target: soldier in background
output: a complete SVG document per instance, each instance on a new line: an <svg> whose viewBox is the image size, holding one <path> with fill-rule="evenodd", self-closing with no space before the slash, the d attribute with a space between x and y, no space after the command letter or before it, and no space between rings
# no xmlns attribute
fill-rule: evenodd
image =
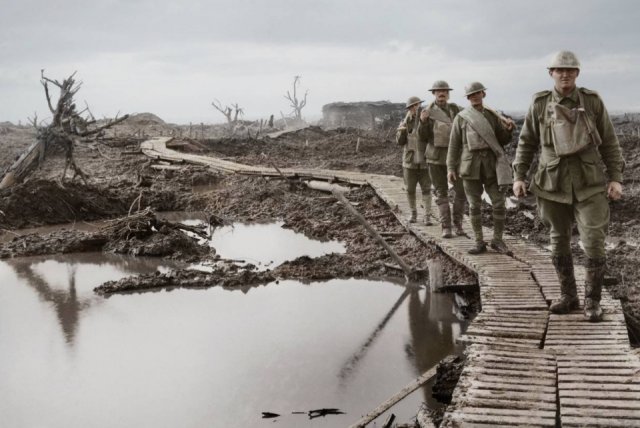
<svg viewBox="0 0 640 428"><path fill-rule="evenodd" d="M432 202L431 189L431 180L424 154L426 148L427 128L425 123L420 120L420 105L423 101L419 98L414 96L409 98L406 104L407 113L397 130L396 137L397 143L403 147L403 174L410 211L409 223L417 222L416 189L418 182L421 188L424 211L424 225L432 225L431 216L431 206Z"/></svg>
<svg viewBox="0 0 640 428"><path fill-rule="evenodd" d="M551 304L550 311L563 314L579 308L570 242L574 221L577 226L587 256L584 310L585 317L590 321L599 321L603 317L600 303L605 267L605 241L610 215L607 196L614 201L622 197L622 176L624 164L619 143L604 103L596 92L583 88L578 88L575 83L580 71L580 64L574 53L567 51L557 53L548 68L550 76L554 81L554 88L534 95L521 132L513 166L514 176L513 192L516 197L526 196L525 177L535 154L540 151L539 165L529 189L536 195L539 216L544 224L549 228L553 263L561 284L561 298ZM604 171L605 167L609 180L608 185Z"/></svg>
<svg viewBox="0 0 640 428"><path fill-rule="evenodd" d="M453 120L461 109L457 104L448 102L451 89L446 81L439 80L435 82L430 90L434 96L435 100L421 112L421 121L426 122L427 140L427 145L425 154L440 216L443 238L452 238L452 216L456 236L466 235L461 226L466 198L462 180L457 180L452 184L455 193L452 214L449 203L449 193L446 161Z"/></svg>
<svg viewBox="0 0 640 428"><path fill-rule="evenodd" d="M486 94L486 88L479 82L473 82L465 88L466 96L470 104L454 118L447 158L448 180L452 183L462 179L469 206L470 219L476 242L476 246L467 251L471 254L478 254L486 252L487 248L483 235L481 216L482 193L486 192L491 200L494 232L491 247L500 253L507 253L508 249L502 238L506 219L505 194L506 188L512 184L511 168L504 154L503 146L510 142L512 133L515 126L514 122L482 104Z"/></svg>

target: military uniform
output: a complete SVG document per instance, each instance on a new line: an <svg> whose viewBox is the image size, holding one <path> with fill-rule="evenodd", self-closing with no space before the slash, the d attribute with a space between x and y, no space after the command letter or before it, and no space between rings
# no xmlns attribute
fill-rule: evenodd
<svg viewBox="0 0 640 428"><path fill-rule="evenodd" d="M565 97L555 89L536 93L525 119L513 164L514 180L523 182L535 154L539 151L539 163L529 190L537 196L538 213L543 223L549 228L553 262L561 283L562 298L551 306L551 311L563 314L578 306L571 250L572 227L575 220L588 259L585 310L585 315L592 321L600 320L601 314L599 305L605 262L605 241L609 220L609 207L606 194L607 181L604 172L605 167L611 181L621 182L624 164L619 143L603 101L595 91L576 87ZM579 68L579 63L571 52L562 52L558 54L575 60L575 66L558 68Z"/></svg>
<svg viewBox="0 0 640 428"><path fill-rule="evenodd" d="M416 201L416 189L418 182L420 185L424 210L424 223L431 226L431 207L432 203L431 188L431 180L429 174L428 166L424 154L426 149L427 127L419 120L420 114L420 108L412 115L408 113L401 123L396 135L396 142L403 147L403 175L407 193L407 197L411 213L410 221L415 223L417 214ZM407 103L407 107L410 107L411 101L415 98L421 102L417 97L412 97ZM413 143L410 141L413 137Z"/></svg>
<svg viewBox="0 0 640 428"><path fill-rule="evenodd" d="M486 191L492 203L494 234L492 242L492 246L504 251L506 247L502 239L506 217L505 194L503 183L497 171L498 161L497 156L487 142L464 116L466 112L481 115L485 122L484 126L494 135L495 140L502 146L506 145L511 139L512 131L506 129L495 111L485 108L480 112L469 106L454 118L447 158L447 169L457 174L458 180L462 179L464 188L469 205L469 214L476 241L477 247L469 252L474 254L486 250L482 229L481 214L482 192ZM482 118L477 121L482 122Z"/></svg>
<svg viewBox="0 0 640 428"><path fill-rule="evenodd" d="M453 120L460 110L459 106L453 103L447 103L441 108L435 102L428 106L429 117L425 125L427 144L425 155L436 198L436 204L439 210L444 237L452 237L450 233L452 220L452 215L449 203L447 175L447 154ZM462 180L457 180L452 184L455 192L453 207L453 222L456 228L457 234L463 234L462 227L462 222L464 207L466 200Z"/></svg>

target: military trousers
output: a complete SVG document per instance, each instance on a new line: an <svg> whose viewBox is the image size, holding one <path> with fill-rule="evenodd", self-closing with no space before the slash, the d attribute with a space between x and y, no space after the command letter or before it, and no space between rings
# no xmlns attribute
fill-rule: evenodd
<svg viewBox="0 0 640 428"><path fill-rule="evenodd" d="M436 204L439 205L449 202L448 193L449 195L449 190L447 176L447 166L445 165L433 164L429 163L429 173L434 189L434 193L436 197ZM466 200L465 192L462 180L458 179L453 183L453 187L455 194L454 199Z"/></svg>
<svg viewBox="0 0 640 428"><path fill-rule="evenodd" d="M608 229L610 214L609 205L605 192L600 192L580 202L574 196L573 203L568 204L552 201L538 197L537 202L538 215L544 224L549 228L552 251L553 256L564 256L571 255L571 238L574 221L577 225L579 234L587 257L592 258L600 258L605 257L605 239Z"/></svg>
<svg viewBox="0 0 640 428"><path fill-rule="evenodd" d="M429 175L429 170L425 167L417 169L409 168L403 168L403 173L405 185L407 192L407 196L415 198L417 184L420 184L422 195L427 196L431 196L431 179Z"/></svg>
<svg viewBox="0 0 640 428"><path fill-rule="evenodd" d="M482 220L481 214L482 198L483 191L487 193L490 199L492 205L492 209L494 232L494 239L501 240L504 228L506 218L505 191L501 190L498 184L495 171L487 171L484 165L481 165L479 179L463 179L463 184L469 206L469 215L476 241L483 241Z"/></svg>

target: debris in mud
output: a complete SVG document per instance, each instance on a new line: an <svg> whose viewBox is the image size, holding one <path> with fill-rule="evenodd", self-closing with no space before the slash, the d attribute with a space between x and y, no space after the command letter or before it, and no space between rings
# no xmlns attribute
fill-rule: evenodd
<svg viewBox="0 0 640 428"><path fill-rule="evenodd" d="M262 417L263 419L276 418L281 416L281 415L276 413L270 412L262 412Z"/></svg>
<svg viewBox="0 0 640 428"><path fill-rule="evenodd" d="M323 408L321 409L311 410L307 412L309 419L313 419L319 417L324 417L328 415L336 415L345 414L345 413L336 408Z"/></svg>
<svg viewBox="0 0 640 428"><path fill-rule="evenodd" d="M239 267L235 265L219 265L212 268L212 272L205 272L197 270L177 270L166 273L157 272L153 274L127 277L117 281L109 281L93 289L97 294L104 295L123 292L140 291L162 288L205 288L214 286L233 287L249 287L276 281L276 279L271 272L254 272L252 266L246 267Z"/></svg>
<svg viewBox="0 0 640 428"><path fill-rule="evenodd" d="M94 233L76 230L61 230L46 234L34 233L16 237L12 240L0 245L0 258L5 258L75 252L101 251L138 256L156 256L188 261L202 260L211 257L215 254L215 250L199 243L197 238L188 235L184 232L194 233L205 238L204 226L189 226L158 219L153 211L148 208L138 213L111 221Z"/></svg>
<svg viewBox="0 0 640 428"><path fill-rule="evenodd" d="M435 381L432 387L432 396L440 402L446 404L451 403L452 395L461 374L464 364L464 360L461 356L449 356L440 361L437 367Z"/></svg>
<svg viewBox="0 0 640 428"><path fill-rule="evenodd" d="M63 230L65 229L47 234L33 233L16 237L12 240L8 242L0 244L0 259L10 258L24 256L34 256L61 253L84 252L89 252L100 251L109 239L101 233L85 232L74 230Z"/></svg>

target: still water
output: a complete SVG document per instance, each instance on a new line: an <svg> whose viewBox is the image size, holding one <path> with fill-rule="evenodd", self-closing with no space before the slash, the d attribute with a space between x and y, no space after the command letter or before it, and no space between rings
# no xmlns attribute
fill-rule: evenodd
<svg viewBox="0 0 640 428"><path fill-rule="evenodd" d="M91 290L104 281L138 273L165 271L175 266L153 259L130 258L101 254L83 254L38 258L24 258L0 262L0 427L299 427L304 426L329 427L345 426L358 419L448 354L458 350L453 343L465 325L453 315L454 305L449 296L409 290L388 280L338 280L307 284L291 281L240 290L228 290L217 287L204 290L166 290L101 298ZM391 410L405 420L414 415L421 401L430 400L428 387L413 394ZM290 412L336 407L347 414L314 419ZM264 410L283 415L274 421L260 418Z"/></svg>

